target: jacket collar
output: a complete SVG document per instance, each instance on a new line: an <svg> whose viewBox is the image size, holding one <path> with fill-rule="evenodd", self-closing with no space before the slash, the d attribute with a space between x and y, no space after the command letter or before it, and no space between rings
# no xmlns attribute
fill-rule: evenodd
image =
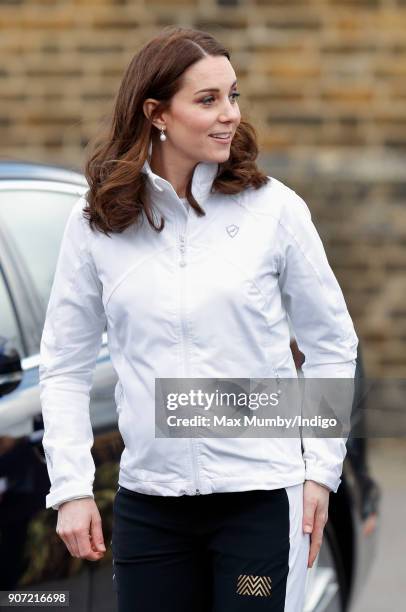
<svg viewBox="0 0 406 612"><path fill-rule="evenodd" d="M154 205L156 204L160 210L166 217L171 217L181 214L188 215L184 205L181 201L171 183L152 171L148 158L144 164L142 170L148 177L147 183L152 199ZM216 162L199 162L195 167L192 180L191 190L194 197L199 204L203 208L211 192L213 182L217 174L219 164Z"/></svg>

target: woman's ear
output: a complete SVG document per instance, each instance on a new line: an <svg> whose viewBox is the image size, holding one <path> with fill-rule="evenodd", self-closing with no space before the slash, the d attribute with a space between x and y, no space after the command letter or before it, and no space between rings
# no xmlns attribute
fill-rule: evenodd
<svg viewBox="0 0 406 612"><path fill-rule="evenodd" d="M149 98L144 101L143 106L143 112L146 117L153 125L159 129L166 124L163 119L160 115L155 112L159 105L159 101L152 98Z"/></svg>

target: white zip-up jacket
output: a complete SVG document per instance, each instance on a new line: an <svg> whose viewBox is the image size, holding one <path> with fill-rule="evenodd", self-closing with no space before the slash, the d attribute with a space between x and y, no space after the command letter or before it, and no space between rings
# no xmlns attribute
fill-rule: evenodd
<svg viewBox="0 0 406 612"><path fill-rule="evenodd" d="M224 195L210 191L219 165L202 161L195 167L191 191L207 214L201 217L183 204L171 184L153 172L147 160L143 169L154 205L167 221L164 230L157 234L147 221L110 236L91 230L81 211L86 203L83 195L75 204L65 227L43 331L40 353L40 386L44 425L43 443L51 485L45 506L55 508L68 499L92 496L95 468L91 452L93 434L89 417L89 398L93 372L106 323L110 357L118 378L115 395L118 415L118 424L125 446L120 463L119 484L140 493L173 496L287 487L312 479L337 492L346 450L344 438L303 438L303 453L300 438L155 438L155 378L240 378L297 377L290 346L289 315L299 347L305 356L303 377L324 378L354 378L358 339L344 299L304 200L281 181L270 176L268 183L257 190L249 188L237 195Z"/></svg>

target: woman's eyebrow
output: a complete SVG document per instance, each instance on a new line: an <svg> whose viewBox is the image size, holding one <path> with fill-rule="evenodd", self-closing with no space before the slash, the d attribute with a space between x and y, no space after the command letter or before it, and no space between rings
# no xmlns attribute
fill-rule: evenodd
<svg viewBox="0 0 406 612"><path fill-rule="evenodd" d="M203 89L196 91L194 95L198 93L208 91L213 91L218 92L221 90L218 88L205 88L207 89ZM232 84L230 88L230 89L236 85L237 81L236 79Z"/></svg>

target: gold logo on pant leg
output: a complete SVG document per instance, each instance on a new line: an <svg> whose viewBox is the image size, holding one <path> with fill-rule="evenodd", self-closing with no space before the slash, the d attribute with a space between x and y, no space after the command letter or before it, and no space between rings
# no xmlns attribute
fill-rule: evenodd
<svg viewBox="0 0 406 612"><path fill-rule="evenodd" d="M241 595L262 596L271 596L271 578L267 576L239 575L237 581L237 593Z"/></svg>

